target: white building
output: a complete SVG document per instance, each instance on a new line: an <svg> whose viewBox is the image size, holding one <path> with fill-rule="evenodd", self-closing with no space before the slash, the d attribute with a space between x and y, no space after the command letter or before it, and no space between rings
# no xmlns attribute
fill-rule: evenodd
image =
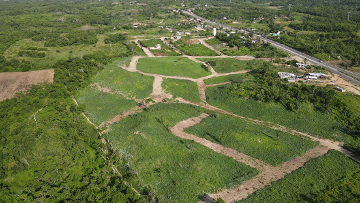
<svg viewBox="0 0 360 203"><path fill-rule="evenodd" d="M213 28L213 36L216 36L216 28Z"/></svg>
<svg viewBox="0 0 360 203"><path fill-rule="evenodd" d="M278 72L278 74L281 79L286 79L284 78L288 79L288 81L294 82L296 77L295 74L291 73L283 72Z"/></svg>

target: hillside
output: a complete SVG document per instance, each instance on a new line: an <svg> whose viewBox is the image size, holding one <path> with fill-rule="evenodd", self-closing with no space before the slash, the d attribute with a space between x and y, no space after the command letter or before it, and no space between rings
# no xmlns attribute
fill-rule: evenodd
<svg viewBox="0 0 360 203"><path fill-rule="evenodd" d="M321 0L310 6L310 2L294 1L289 12L287 1L214 1L210 0L178 2L168 0L160 1L52 1L0 1L0 4L0 77L0 186L0 202L190 202L308 202L359 202L360 112L360 88L315 64L294 56L254 37L255 33L239 33L217 28L217 35L213 36L213 26L182 13L181 9L191 9L199 15L223 24L240 28L250 26L263 33L281 31L280 38L273 39L296 48L296 43L310 44L321 35L319 48L308 46L300 50L316 56L330 55L330 59L356 73L358 64L355 46L349 45L356 42L356 34L359 30L358 21L343 19L341 10L330 14L320 9L336 9L334 5L325 6ZM355 18L358 14L356 1L343 2L333 2L344 9L353 6L351 16ZM342 48L334 53L325 48L339 42ZM327 76L309 80L307 74L320 72ZM278 72L284 72L288 75L294 74L294 78L280 78ZM344 87L348 92L335 91L336 86ZM335 24L337 30L328 30L329 24ZM305 69L299 68L296 63L304 63Z"/></svg>

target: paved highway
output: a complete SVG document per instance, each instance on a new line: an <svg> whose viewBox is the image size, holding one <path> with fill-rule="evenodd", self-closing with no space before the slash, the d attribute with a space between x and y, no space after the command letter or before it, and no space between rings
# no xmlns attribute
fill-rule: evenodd
<svg viewBox="0 0 360 203"><path fill-rule="evenodd" d="M274 41L256 34L254 34L254 36L260 38L263 42L268 42L273 46L289 53L295 56L305 59L309 62L322 67L337 75L341 76L341 77L350 81L354 84L360 86L360 75L351 72L336 66L323 62L318 59L311 56L298 51L287 46ZM181 11L186 14L187 14L203 21L204 22L217 26L222 27L225 29L234 31L241 32L248 34L249 32L245 30L241 29L234 28L214 22L199 16L191 12L184 10Z"/></svg>

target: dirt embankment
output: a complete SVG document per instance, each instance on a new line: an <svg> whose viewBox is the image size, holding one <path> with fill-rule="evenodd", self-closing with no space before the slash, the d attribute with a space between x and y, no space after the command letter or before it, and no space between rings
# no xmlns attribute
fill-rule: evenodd
<svg viewBox="0 0 360 203"><path fill-rule="evenodd" d="M25 91L31 87L33 85L35 85L43 83L52 83L53 81L54 73L54 69L50 69L46 70L42 70L26 72L12 72L0 73L0 101L10 98L14 97L17 92Z"/></svg>

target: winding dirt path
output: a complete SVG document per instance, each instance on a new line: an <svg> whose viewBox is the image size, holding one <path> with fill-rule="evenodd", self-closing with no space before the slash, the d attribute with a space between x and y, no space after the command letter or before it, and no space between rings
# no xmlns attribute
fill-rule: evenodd
<svg viewBox="0 0 360 203"><path fill-rule="evenodd" d="M200 116L187 119L178 123L173 127L171 128L171 132L178 137L185 139L192 140L215 151L215 152L224 154L228 156L233 158L238 161L246 164L254 168L261 170L265 167L269 165L268 164L264 162L251 157L245 154L239 152L233 149L225 147L219 144L217 144L203 138L198 137L184 132L183 130L199 123L205 118L209 116L208 114L204 113L203 112Z"/></svg>
<svg viewBox="0 0 360 203"><path fill-rule="evenodd" d="M202 44L206 47L215 52L219 55L221 56L225 55L223 53L217 50L210 45L204 40L206 40L214 38L215 37L210 37L208 38L207 38L203 39L205 38L199 39L198 39L200 42Z"/></svg>
<svg viewBox="0 0 360 203"><path fill-rule="evenodd" d="M171 44L166 40L164 39L167 37L162 37L160 38L163 43L177 53L181 55L183 55L183 53L177 48L173 45Z"/></svg>
<svg viewBox="0 0 360 203"><path fill-rule="evenodd" d="M231 81L227 82L219 83L215 84L205 85L206 89L208 87L211 87L223 85L231 83Z"/></svg>
<svg viewBox="0 0 360 203"><path fill-rule="evenodd" d="M133 108L127 111L122 113L122 114L114 116L114 117L109 120L104 122L99 125L99 128L101 128L105 126L108 126L114 123L118 122L122 119L130 115L133 115L139 113L143 111L143 108L139 107L134 107L136 108ZM107 132L109 131L104 131ZM108 129L110 129L109 127ZM102 133L104 133L103 131Z"/></svg>
<svg viewBox="0 0 360 203"><path fill-rule="evenodd" d="M323 155L328 152L329 148L325 146L319 145L316 147L307 151L306 153L280 165L281 166L274 167L262 161L249 156L245 154L219 144L217 144L203 138L198 137L194 135L186 133L183 130L199 123L205 118L210 115L204 113L199 116L187 119L176 124L171 130L172 133L177 136L184 139L192 140L215 151L215 152L223 154L261 171L257 176L249 180L245 181L240 185L231 189L227 189L215 194L207 194L205 199L200 202L212 203L216 201L216 199L221 197L226 202L231 202L238 201L246 197L250 194L269 185L274 181L281 179L286 175L301 167L309 160Z"/></svg>
<svg viewBox="0 0 360 203"><path fill-rule="evenodd" d="M142 48L145 53L148 57L155 57L155 56L148 48L141 46L141 43L140 45L139 40L135 40L135 43L141 48Z"/></svg>
<svg viewBox="0 0 360 203"><path fill-rule="evenodd" d="M199 202L211 203L215 202L217 198L222 198L226 202L233 202L241 200L247 197L258 190L262 189L273 182L283 178L285 175L289 174L297 169L301 168L308 160L319 157L327 153L329 149L320 145L314 148L309 150L304 154L289 161L284 163L280 166L276 167L264 167L264 170L258 175L252 179L242 182L242 184L234 188L230 189L226 189L218 193L214 194L207 194L205 199Z"/></svg>
<svg viewBox="0 0 360 203"><path fill-rule="evenodd" d="M170 99L174 96L169 93L167 93L162 89L162 85L163 77L159 76L154 76L153 89L153 91L150 96L155 102L161 102L165 99Z"/></svg>
<svg viewBox="0 0 360 203"><path fill-rule="evenodd" d="M184 129L200 123L202 119L206 118L209 114L201 114L200 116L187 119L176 124L170 131L175 135L184 139L192 140L215 151L215 152L224 154L238 161L248 165L261 171L257 176L250 180L245 181L240 185L234 188L223 190L215 194L208 194L202 202L213 203L216 199L220 197L227 202L231 202L238 201L245 198L250 194L270 184L274 181L281 179L286 175L303 166L309 160L324 155L330 149L335 149L353 157L351 153L342 147L343 143L314 137L305 133L300 132L284 126L268 122L245 117L217 108L206 103L206 96L205 91L207 87L225 84L230 82L209 85L205 85L204 80L215 77L246 73L253 70L243 70L235 72L225 73L218 74L211 66L207 66L212 74L210 75L196 79L187 77L158 75L160 74L145 73L136 69L137 64L140 56L134 56L131 60L129 67L121 67L129 72L136 72L145 75L154 77L153 87L153 91L151 95L155 102L160 102L165 98L172 98L172 95L164 92L162 88L162 82L164 78L186 80L197 82L200 98L202 102L198 103L187 101L181 98L177 98L178 102L195 105L199 107L236 117L252 123L270 128L276 130L289 133L296 136L302 136L319 143L319 145L300 156L297 157L276 167L270 165L262 161L239 152L235 150L199 137L183 132ZM101 124L100 126L110 125L115 122L119 121L127 116L141 112L141 107L132 109ZM195 58L235 58L241 60L251 60L255 57L243 56L235 57L222 55L215 57L210 57L184 56L196 62L205 64ZM176 50L177 48L162 39L163 43ZM144 50L150 58L155 56L148 50L149 54ZM83 114L92 125L96 126ZM138 41L135 42L139 45ZM356 161L360 162L357 158ZM73 98L75 102L77 101Z"/></svg>

